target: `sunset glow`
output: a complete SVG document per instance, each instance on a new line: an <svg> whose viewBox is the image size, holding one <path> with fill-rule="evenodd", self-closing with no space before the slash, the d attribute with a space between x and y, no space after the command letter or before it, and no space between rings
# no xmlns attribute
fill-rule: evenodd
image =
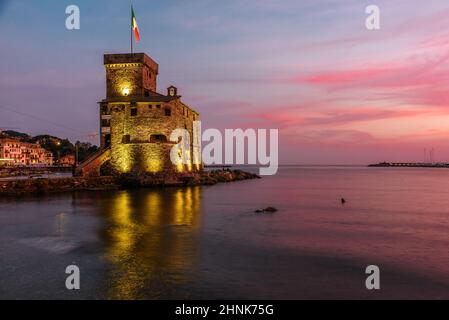
<svg viewBox="0 0 449 320"><path fill-rule="evenodd" d="M151 53L164 68L158 87L163 89L174 82L186 101L200 110L207 127L224 128L250 127L280 128L280 161L284 164L362 164L379 161L423 161L423 149L435 148L435 160L449 161L449 32L449 6L446 1L434 1L430 4L419 1L375 1L382 13L381 30L368 32L364 26L366 1L274 1L208 1L157 3L154 8L144 5L144 1L134 1L134 8L139 11L139 27L143 36L134 51ZM4 44L0 64L0 105L30 114L48 114L50 120L68 125L75 122L80 124L79 132L44 126L38 121L0 108L0 118L17 127L29 128L31 134L41 133L43 127L53 133L77 139L97 131L95 118L96 104L104 92L100 62L102 52L125 52L128 47L128 15L124 13L129 3L109 0L113 5L105 7L103 2L78 1L84 9L83 24L79 31L67 32L57 18L65 4L56 5L51 1L42 1L39 17L26 9L26 1L17 2L9 1L0 10L0 33ZM29 21L33 28L14 24L17 18Z"/></svg>

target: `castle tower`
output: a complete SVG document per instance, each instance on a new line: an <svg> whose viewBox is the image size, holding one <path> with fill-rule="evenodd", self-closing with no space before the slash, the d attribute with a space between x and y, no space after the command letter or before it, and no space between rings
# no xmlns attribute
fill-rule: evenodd
<svg viewBox="0 0 449 320"><path fill-rule="evenodd" d="M104 55L104 63L106 70L106 96L108 99L121 98L127 96L138 99L138 98L150 95L150 92L156 92L157 88L158 64L146 54L142 53L137 53L133 54L108 54Z"/></svg>
<svg viewBox="0 0 449 320"><path fill-rule="evenodd" d="M188 165L174 165L170 159L170 151L175 143L169 141L170 134L176 129L185 129L189 132L191 145L189 151L191 160L200 158L201 148L199 142L193 139L193 123L200 120L198 113L182 102L176 86L169 86L166 96L157 92L157 78L159 70L159 66L154 60L144 53L135 53L133 54L104 54L104 62L106 73L106 98L100 102L100 125L101 149L108 152L112 169L119 173L136 172L188 171L201 169L201 165L196 165L192 162Z"/></svg>

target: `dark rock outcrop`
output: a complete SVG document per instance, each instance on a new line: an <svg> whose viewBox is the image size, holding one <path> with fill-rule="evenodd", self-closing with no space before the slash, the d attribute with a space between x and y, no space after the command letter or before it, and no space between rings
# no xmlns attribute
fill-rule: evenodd
<svg viewBox="0 0 449 320"><path fill-rule="evenodd" d="M259 209L255 210L256 213L273 213L278 211L279 210L273 207L265 207L267 208Z"/></svg>
<svg viewBox="0 0 449 320"><path fill-rule="evenodd" d="M140 187L163 186L185 186L208 185L252 179L261 178L257 175L240 170L211 170L213 171L194 172L177 174L175 173L157 173L153 174L149 173L134 173L122 174L117 177L117 182L124 187Z"/></svg>
<svg viewBox="0 0 449 320"><path fill-rule="evenodd" d="M103 190L118 189L119 187L114 178L110 177L84 178L73 177L68 178L58 178L50 179L46 178L13 180L9 181L0 181L0 195L11 195L32 194L49 193L69 191L88 190Z"/></svg>
<svg viewBox="0 0 449 320"><path fill-rule="evenodd" d="M213 170L213 171L179 174L167 172L163 173L133 173L104 177L81 177L59 178L47 179L49 178L28 179L5 181L0 181L0 195L10 195L33 194L85 190L107 190L123 188L157 187L174 186L188 186L207 185L251 179L260 178L260 176L239 170Z"/></svg>

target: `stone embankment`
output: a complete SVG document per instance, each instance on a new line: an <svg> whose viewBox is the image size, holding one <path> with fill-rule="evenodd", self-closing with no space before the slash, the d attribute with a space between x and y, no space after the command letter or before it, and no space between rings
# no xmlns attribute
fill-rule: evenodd
<svg viewBox="0 0 449 320"><path fill-rule="evenodd" d="M184 186L207 185L213 185L218 183L239 181L244 180L260 178L258 175L239 170L231 170L227 169L225 170L218 170L178 174L169 173L161 174L163 173L152 174L148 173L144 174L123 174L117 177L118 184L125 187L140 187L163 186Z"/></svg>
<svg viewBox="0 0 449 320"><path fill-rule="evenodd" d="M254 174L239 170L214 170L196 173L176 174L125 174L115 177L91 177L45 178L16 180L0 181L0 195L11 195L32 194L90 190L94 191L146 187L186 186L205 185L212 185L224 182L230 182L260 178L260 177Z"/></svg>
<svg viewBox="0 0 449 320"><path fill-rule="evenodd" d="M66 178L48 178L26 179L0 181L0 195L10 195L33 194L49 193L84 190L104 190L117 189L120 187L116 183L114 177L101 177L91 178L70 177Z"/></svg>

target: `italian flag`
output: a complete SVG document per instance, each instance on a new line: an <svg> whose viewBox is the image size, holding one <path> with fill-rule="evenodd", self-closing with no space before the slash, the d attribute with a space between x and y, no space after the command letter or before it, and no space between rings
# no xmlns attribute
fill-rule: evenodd
<svg viewBox="0 0 449 320"><path fill-rule="evenodd" d="M131 21L131 25L135 35L136 42L139 42L140 40L140 36L138 27L134 12L133 8L131 8L132 17Z"/></svg>

